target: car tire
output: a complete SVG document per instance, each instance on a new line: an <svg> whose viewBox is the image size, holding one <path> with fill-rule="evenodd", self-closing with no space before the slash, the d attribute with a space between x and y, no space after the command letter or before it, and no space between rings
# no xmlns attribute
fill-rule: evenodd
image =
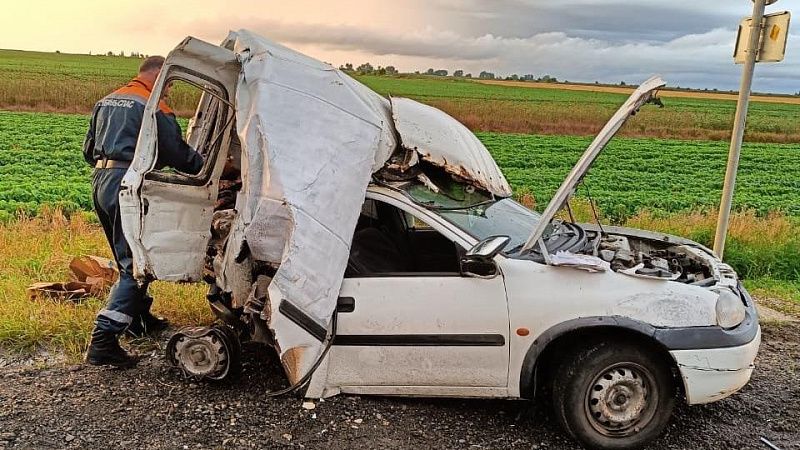
<svg viewBox="0 0 800 450"><path fill-rule="evenodd" d="M660 435L669 421L675 402L675 384L670 367L656 350L646 346L639 346L618 341L603 341L579 348L564 358L556 368L552 382L552 400L556 419L571 436L587 448L598 449L626 449L642 447Z"/></svg>

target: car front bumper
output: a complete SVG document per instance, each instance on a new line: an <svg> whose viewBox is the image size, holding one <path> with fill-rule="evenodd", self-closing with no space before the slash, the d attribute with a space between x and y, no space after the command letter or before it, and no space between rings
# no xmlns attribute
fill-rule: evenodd
<svg viewBox="0 0 800 450"><path fill-rule="evenodd" d="M674 350L669 352L677 363L683 382L687 403L692 404L702 404L716 401L724 398L734 393L743 387L750 379L754 366L754 362L761 340L761 331L759 326L755 336L750 342L740 346L721 348Z"/></svg>

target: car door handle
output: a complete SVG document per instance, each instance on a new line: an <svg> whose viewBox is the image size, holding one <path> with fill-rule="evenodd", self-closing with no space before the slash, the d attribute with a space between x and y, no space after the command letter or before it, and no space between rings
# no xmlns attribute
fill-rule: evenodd
<svg viewBox="0 0 800 450"><path fill-rule="evenodd" d="M352 297L339 297L337 301L337 313L349 313L355 311L355 299Z"/></svg>

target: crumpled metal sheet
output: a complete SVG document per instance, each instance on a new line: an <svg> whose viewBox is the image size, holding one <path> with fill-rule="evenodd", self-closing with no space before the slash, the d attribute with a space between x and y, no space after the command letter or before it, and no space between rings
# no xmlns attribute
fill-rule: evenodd
<svg viewBox="0 0 800 450"><path fill-rule="evenodd" d="M470 130L450 116L440 110L406 98L393 97L391 100L393 119L403 147L417 151L422 159L437 166L500 197L509 197L512 193L512 189L499 168L485 147Z"/></svg>
<svg viewBox="0 0 800 450"><path fill-rule="evenodd" d="M320 324L329 325L348 258L350 242L372 173L382 166L396 146L388 101L337 69L242 29L229 37L243 66L237 90L237 130L242 146L243 186L237 200L237 223L233 227L241 242L228 241L228 251L246 247L253 259L270 263L278 267L269 289L271 306L268 311L278 311L278 303L284 298ZM318 347L319 343L276 313L267 318L282 354L296 347Z"/></svg>

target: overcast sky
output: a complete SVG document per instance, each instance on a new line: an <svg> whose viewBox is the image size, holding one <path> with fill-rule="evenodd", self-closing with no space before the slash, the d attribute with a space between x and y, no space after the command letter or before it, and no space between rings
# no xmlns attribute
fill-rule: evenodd
<svg viewBox="0 0 800 450"><path fill-rule="evenodd" d="M165 54L188 34L215 42L221 41L230 29L247 28L337 66L349 62L355 65L368 61L375 65L393 65L402 71L434 69L462 69L475 75L483 69L501 75L530 73L539 76L546 74L573 81L638 83L654 73L661 74L670 85L703 88L737 89L742 68L733 64L732 55L736 29L741 18L751 13L752 3L748 0L399 0L293 0L289 1L201 0L190 2L83 0L30 0L4 2L0 19L0 48L71 52L136 51L149 54ZM754 90L793 93L800 91L800 25L795 23L790 33L786 58L781 64L764 63L757 65ZM767 12L798 9L796 0L783 0L767 8Z"/></svg>

